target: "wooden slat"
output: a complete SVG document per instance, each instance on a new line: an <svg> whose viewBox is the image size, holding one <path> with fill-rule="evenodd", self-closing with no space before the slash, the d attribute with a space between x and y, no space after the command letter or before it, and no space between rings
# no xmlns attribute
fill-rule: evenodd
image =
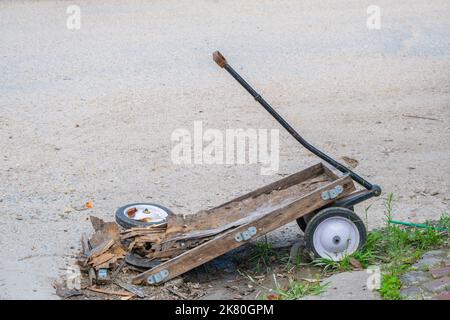
<svg viewBox="0 0 450 320"><path fill-rule="evenodd" d="M322 162L323 169L325 174L333 180L335 180L341 178L344 174L340 171L326 162Z"/></svg>
<svg viewBox="0 0 450 320"><path fill-rule="evenodd" d="M178 215L170 216L167 221L166 239L171 239L180 235L195 232L222 228L226 225L233 224L258 208L252 205L253 200L257 203L259 197L264 197L271 193L275 194L296 186L305 184L309 181L322 176L328 181L329 179L323 172L323 167L320 163L280 180L279 180L232 200L222 204L212 209L200 211L194 214L186 215Z"/></svg>
<svg viewBox="0 0 450 320"><path fill-rule="evenodd" d="M139 284L143 284L149 276L153 275L165 269L169 271L169 276L163 280L165 281L169 280L211 260L246 243L246 241L237 242L234 238L237 233L245 231L252 226L257 228L257 232L256 237L261 236L286 224L302 216L320 208L335 201L336 200L329 200L325 201L320 197L322 192L333 188L337 185L342 185L344 190L340 197L344 196L352 192L355 188L353 182L349 176L345 175L329 184L319 188L287 206L272 212L255 221L250 222L234 229L228 231L203 244L196 247L135 277L132 283Z"/></svg>

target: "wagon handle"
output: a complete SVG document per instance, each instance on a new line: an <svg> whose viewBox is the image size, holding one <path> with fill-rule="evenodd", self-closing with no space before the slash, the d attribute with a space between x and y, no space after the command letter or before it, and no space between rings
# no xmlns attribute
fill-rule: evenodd
<svg viewBox="0 0 450 320"><path fill-rule="evenodd" d="M350 175L352 179L367 189L369 193L364 195L365 197L378 196L381 194L381 188L377 185L371 183L347 167L326 154L312 145L301 136L287 121L270 106L268 102L251 87L228 63L224 56L218 51L213 52L213 60L222 68L223 68L249 92L254 98L257 101L304 147L308 150L340 171Z"/></svg>

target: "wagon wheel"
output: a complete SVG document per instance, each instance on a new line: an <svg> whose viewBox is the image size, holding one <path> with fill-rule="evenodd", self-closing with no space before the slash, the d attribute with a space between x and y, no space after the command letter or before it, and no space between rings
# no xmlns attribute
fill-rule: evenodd
<svg viewBox="0 0 450 320"><path fill-rule="evenodd" d="M346 256L355 252L364 245L367 237L367 232L363 222L352 210L338 207L332 207L322 210L313 216L306 227L305 236L307 249L310 251L314 258L324 258L336 261L340 261Z"/></svg>
<svg viewBox="0 0 450 320"><path fill-rule="evenodd" d="M296 221L300 229L304 232L305 232L308 223L312 218L312 217L320 211L317 211L310 213L303 216L297 219ZM354 211L354 207L352 206L348 208L351 210Z"/></svg>
<svg viewBox="0 0 450 320"><path fill-rule="evenodd" d="M173 214L171 210L165 207L158 204L148 203L131 203L133 204L128 204L117 209L115 216L116 222L121 226L126 229L137 227L147 227L151 225L164 223L167 221L167 217Z"/></svg>

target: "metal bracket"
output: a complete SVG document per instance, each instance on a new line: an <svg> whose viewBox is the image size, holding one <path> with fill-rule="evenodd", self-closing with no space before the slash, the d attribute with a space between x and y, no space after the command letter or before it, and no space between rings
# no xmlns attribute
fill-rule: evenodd
<svg viewBox="0 0 450 320"><path fill-rule="evenodd" d="M235 236L235 240L238 242L244 241L249 239L257 233L257 231L256 227L249 227L248 229L242 232L237 233Z"/></svg>
<svg viewBox="0 0 450 320"><path fill-rule="evenodd" d="M343 187L341 185L337 185L332 189L322 192L321 197L324 200L328 200L337 198L343 191Z"/></svg>
<svg viewBox="0 0 450 320"><path fill-rule="evenodd" d="M97 271L97 275L96 280L97 284L106 284L110 282L111 280L110 273L109 275L109 270L105 268L102 268Z"/></svg>
<svg viewBox="0 0 450 320"><path fill-rule="evenodd" d="M157 273L152 275L147 278L147 283L152 285L155 284L159 283L169 276L169 272L167 269L163 269Z"/></svg>

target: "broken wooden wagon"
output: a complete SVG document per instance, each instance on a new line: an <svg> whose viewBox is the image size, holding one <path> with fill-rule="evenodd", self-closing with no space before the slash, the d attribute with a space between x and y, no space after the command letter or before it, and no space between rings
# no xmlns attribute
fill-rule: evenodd
<svg viewBox="0 0 450 320"><path fill-rule="evenodd" d="M353 211L353 206L370 198L381 194L381 187L372 184L345 166L316 148L306 141L231 67L220 53L216 51L213 55L214 61L228 72L302 145L324 161L299 172L230 201L212 209L185 216L171 215L169 209L159 206L155 225L150 225L140 231L124 231L128 239L135 237L130 247L140 244L149 259L167 258L136 277L132 280L136 284L159 284L178 276L252 240L296 220L305 234L307 248L317 257L329 258L337 261L359 249L366 241L366 230L363 222ZM121 207L115 215L127 220L131 209L133 215L141 216L156 208L152 203ZM153 227L161 228L163 224L165 228L163 233L151 232ZM354 182L364 187L357 191Z"/></svg>

